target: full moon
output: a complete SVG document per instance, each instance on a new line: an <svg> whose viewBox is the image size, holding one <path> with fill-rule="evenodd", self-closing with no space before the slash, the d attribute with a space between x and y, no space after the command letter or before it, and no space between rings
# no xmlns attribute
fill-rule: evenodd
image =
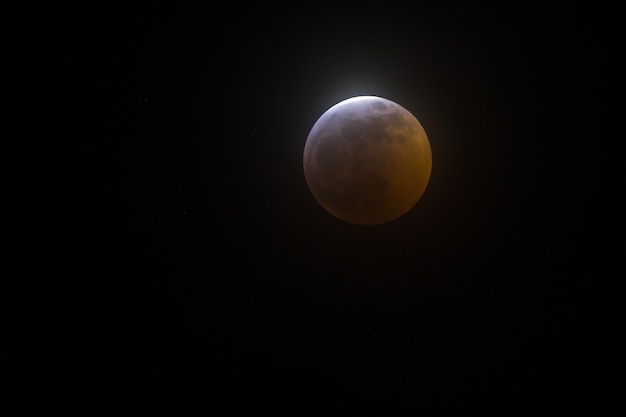
<svg viewBox="0 0 626 417"><path fill-rule="evenodd" d="M432 166L432 156L429 140L420 122L407 110L393 101L374 96L358 96L343 101L331 107L319 118L310 131L304 148L303 165L306 181L314 197L322 207L337 218L350 223L362 225L374 225L389 222L407 213L423 195L430 178Z"/></svg>

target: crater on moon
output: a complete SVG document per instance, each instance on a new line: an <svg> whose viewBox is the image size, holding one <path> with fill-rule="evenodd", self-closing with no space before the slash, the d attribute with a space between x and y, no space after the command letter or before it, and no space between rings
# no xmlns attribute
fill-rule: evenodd
<svg viewBox="0 0 626 417"><path fill-rule="evenodd" d="M309 188L320 205L333 215L347 222L365 225L381 224L393 220L409 211L421 197L429 181L432 164L431 149L425 132L418 120L403 107L387 99L371 96L361 96L345 100L328 109L318 120L312 128L305 145L303 161L305 175Z"/></svg>

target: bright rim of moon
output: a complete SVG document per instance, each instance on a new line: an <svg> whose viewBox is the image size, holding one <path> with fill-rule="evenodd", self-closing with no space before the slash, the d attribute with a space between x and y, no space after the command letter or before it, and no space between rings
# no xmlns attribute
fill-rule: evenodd
<svg viewBox="0 0 626 417"><path fill-rule="evenodd" d="M303 165L306 181L314 197L323 208L336 217L347 222L362 225L382 224L393 220L407 213L423 195L429 181L432 167L432 156L428 138L419 121L407 110L393 101L374 96L360 96L347 99L329 108L315 123L309 134L304 148Z"/></svg>

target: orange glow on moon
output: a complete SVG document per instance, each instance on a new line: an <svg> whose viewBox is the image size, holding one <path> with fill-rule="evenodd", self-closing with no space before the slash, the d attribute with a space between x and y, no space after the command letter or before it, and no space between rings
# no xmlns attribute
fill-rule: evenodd
<svg viewBox="0 0 626 417"><path fill-rule="evenodd" d="M309 134L304 148L303 163L305 177L312 194L322 207L337 218L353 224L372 225L389 222L407 213L423 195L430 178L432 166L432 156L429 140L420 122L406 109L390 100L373 96L360 96L345 100L331 107L315 123Z"/></svg>

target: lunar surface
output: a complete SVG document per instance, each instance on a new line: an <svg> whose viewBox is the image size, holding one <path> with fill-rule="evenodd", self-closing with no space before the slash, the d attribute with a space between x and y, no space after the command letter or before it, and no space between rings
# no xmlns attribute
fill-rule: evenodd
<svg viewBox="0 0 626 417"><path fill-rule="evenodd" d="M362 225L373 225L389 222L407 213L423 195L430 178L432 163L431 149L426 133L419 122L410 112L390 100L373 96L360 96L345 100L328 109L315 123L309 134L304 148L303 165L306 180L313 195L322 207L338 218L347 222Z"/></svg>

